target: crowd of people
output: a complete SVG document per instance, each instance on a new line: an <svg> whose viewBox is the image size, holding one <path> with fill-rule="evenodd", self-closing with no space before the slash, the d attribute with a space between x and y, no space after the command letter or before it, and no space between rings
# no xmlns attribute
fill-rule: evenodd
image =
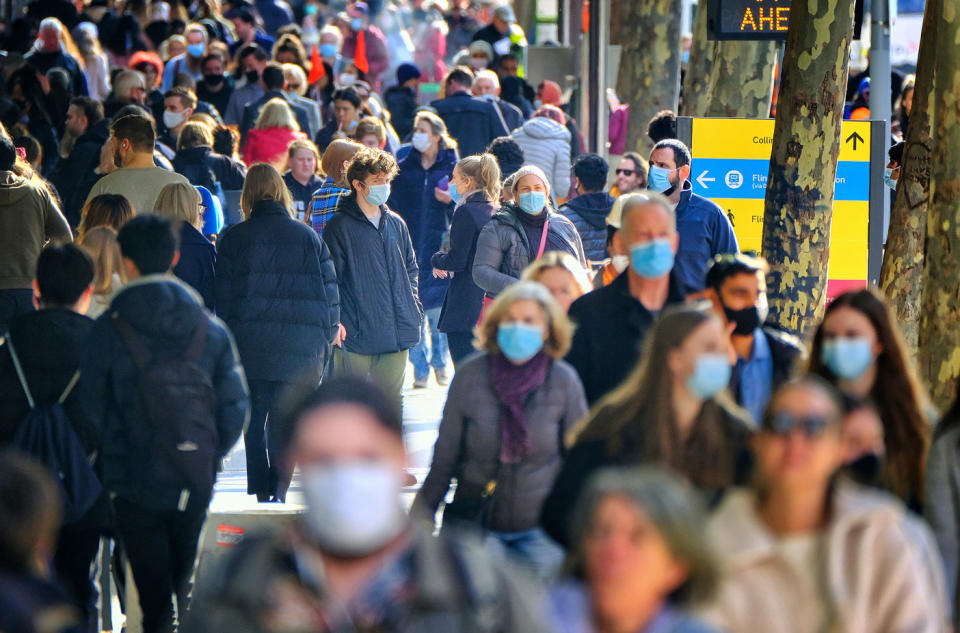
<svg viewBox="0 0 960 633"><path fill-rule="evenodd" d="M530 631L629 633L949 631L956 625L960 560L960 401L941 418L929 402L885 299L869 287L835 297L808 345L767 321L766 261L741 250L722 208L691 191L691 150L676 138L676 116L663 111L649 123L650 156L624 152L614 164L586 150L562 89L554 80L527 83L525 36L509 4L432 0L287 3L283 0L180 3L36 0L3 33L5 81L0 115L0 631L99 631L95 562L103 537L130 567L144 631ZM245 539L195 586L191 578L220 463L243 438L248 493L261 503L286 502L294 481L302 492L303 514ZM425 389L431 380L448 390L430 469L421 482L408 466L402 414L404 388Z"/></svg>

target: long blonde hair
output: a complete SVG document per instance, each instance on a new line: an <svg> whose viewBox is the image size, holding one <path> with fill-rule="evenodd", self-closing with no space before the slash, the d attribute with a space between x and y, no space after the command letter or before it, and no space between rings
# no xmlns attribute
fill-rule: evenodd
<svg viewBox="0 0 960 633"><path fill-rule="evenodd" d="M255 203L262 200L273 200L281 203L291 217L292 200L288 189L279 173L273 166L266 163L256 163L249 168L241 194L240 204L245 220L249 218Z"/></svg>
<svg viewBox="0 0 960 633"><path fill-rule="evenodd" d="M300 126L292 110L284 100L279 98L272 98L263 107L256 121L255 129L284 128L293 131L300 131Z"/></svg>
<svg viewBox="0 0 960 633"><path fill-rule="evenodd" d="M495 203L499 202L501 187L501 171L496 157L489 153L483 153L464 158L456 165L455 169L459 169L461 173L475 182L478 188L486 194L489 200Z"/></svg>
<svg viewBox="0 0 960 633"><path fill-rule="evenodd" d="M194 186L186 183L170 183L163 187L157 197L153 210L154 215L167 218L177 223L185 221L199 230L202 226L200 210L201 196Z"/></svg>
<svg viewBox="0 0 960 633"><path fill-rule="evenodd" d="M109 226L98 226L85 233L78 243L91 257L94 262L94 278L93 283L94 293L98 295L106 295L111 293L113 289L113 276L117 275L122 282L126 283L126 272L122 264L122 258L120 249L117 239L117 232Z"/></svg>

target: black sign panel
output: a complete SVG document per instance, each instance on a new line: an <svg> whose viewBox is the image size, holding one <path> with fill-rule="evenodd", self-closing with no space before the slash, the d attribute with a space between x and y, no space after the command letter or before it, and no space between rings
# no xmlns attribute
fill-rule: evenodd
<svg viewBox="0 0 960 633"><path fill-rule="evenodd" d="M781 40L786 38L791 5L791 0L710 0L708 23L711 39L720 40L740 39L745 40Z"/></svg>

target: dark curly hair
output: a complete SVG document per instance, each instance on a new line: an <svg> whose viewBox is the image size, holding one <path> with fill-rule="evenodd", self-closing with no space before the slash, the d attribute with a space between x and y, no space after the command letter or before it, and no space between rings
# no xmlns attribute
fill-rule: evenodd
<svg viewBox="0 0 960 633"><path fill-rule="evenodd" d="M352 182L357 181L364 182L367 176L385 174L392 179L398 172L398 167L395 158L389 153L379 149L365 148L358 151L353 157L347 167L346 176L351 188L356 192Z"/></svg>

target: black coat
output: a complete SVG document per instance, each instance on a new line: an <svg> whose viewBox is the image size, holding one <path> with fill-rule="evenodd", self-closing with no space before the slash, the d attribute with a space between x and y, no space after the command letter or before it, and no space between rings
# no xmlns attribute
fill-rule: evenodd
<svg viewBox="0 0 960 633"><path fill-rule="evenodd" d="M344 349L353 353L371 355L404 351L416 345L420 338L420 327L423 310L418 297L418 266L407 227L401 218L383 205L379 227L375 227L365 216L356 201L355 193L340 198L337 210L323 232L323 239L329 247L336 269L341 296L341 320L346 330Z"/></svg>
<svg viewBox="0 0 960 633"><path fill-rule="evenodd" d="M10 323L9 330L34 400L39 404L54 403L61 395L81 363L83 349L94 323L86 316L65 309L43 309L14 318ZM4 339L0 347L0 447L10 443L20 423L29 411L29 405L18 380L9 351L9 346ZM96 448L101 430L101 420L90 415L80 402L75 388L63 404L65 412L86 451L90 452Z"/></svg>
<svg viewBox="0 0 960 633"><path fill-rule="evenodd" d="M607 258L607 250L606 246L607 230L606 219L609 214L615 199L607 193L602 191L583 194L570 200L559 208L559 212L568 218L575 226L581 237L587 258L592 262L599 263Z"/></svg>
<svg viewBox="0 0 960 633"><path fill-rule="evenodd" d="M505 128L493 104L480 98L474 97L464 90L439 100L434 101L430 104L445 123L449 133L458 143L460 156L465 157L483 153L487 145L495 138L510 134Z"/></svg>
<svg viewBox="0 0 960 633"><path fill-rule="evenodd" d="M592 405L620 384L638 363L645 335L658 316L649 311L629 293L629 270L618 276L610 285L590 292L580 298L571 305L569 315L576 325L572 346L565 359L577 370L584 385L588 403ZM685 298L675 278L671 275L667 304L682 302Z"/></svg>
<svg viewBox="0 0 960 633"><path fill-rule="evenodd" d="M282 177L292 198L294 210L298 220L302 219L305 213L309 212L311 200L316 191L323 185L324 179L316 175L312 175L310 179L306 185L301 184L293 175L291 171L287 171Z"/></svg>
<svg viewBox="0 0 960 633"><path fill-rule="evenodd" d="M180 232L180 258L173 271L176 276L191 286L200 294L207 309L213 312L215 304L215 291L214 287L216 260L217 255L215 246L210 242L193 226L183 221Z"/></svg>
<svg viewBox="0 0 960 633"><path fill-rule="evenodd" d="M485 292L474 281L472 273L478 238L481 230L490 220L498 207L486 198L482 192L473 193L454 211L450 231L450 247L448 252L438 252L433 255L431 262L433 268L449 271L454 273L446 292L438 324L441 332L471 332L478 321Z"/></svg>
<svg viewBox="0 0 960 633"><path fill-rule="evenodd" d="M135 461L136 447L132 446L126 429L142 422L138 406L139 375L130 352L116 329L112 314L117 313L145 340L152 356L180 354L189 344L199 318L209 319L206 342L199 364L210 375L214 389L219 458L227 454L238 439L249 415L249 399L244 375L230 331L220 320L207 314L196 292L171 275L150 275L130 281L113 299L109 310L95 322L86 344L79 387L85 407L89 407L94 419L103 421L103 431L98 460L104 486L119 497L159 509L175 509L180 490L159 491L156 497L146 498L138 487L136 472L152 465Z"/></svg>
<svg viewBox="0 0 960 633"><path fill-rule="evenodd" d="M262 200L255 203L249 219L230 227L219 239L216 275L216 303L219 315L230 327L235 336L247 376L252 380L290 381L294 378L315 383L320 381L340 317L340 302L335 273L329 250L309 227L292 219L285 208L276 201Z"/></svg>
<svg viewBox="0 0 960 633"><path fill-rule="evenodd" d="M386 90L384 97L385 105L390 114L390 120L398 136L402 140L406 139L412 132L414 115L419 105L417 101L415 91L411 88L395 85Z"/></svg>
<svg viewBox="0 0 960 633"><path fill-rule="evenodd" d="M177 152L172 162L174 170L188 179L193 186L205 186L216 196L216 191L211 188L211 176L213 181L220 184L222 189L226 191L242 189L246 173L246 168L241 162L224 155L215 153L210 146L199 146L193 148L183 149Z"/></svg>
<svg viewBox="0 0 960 633"><path fill-rule="evenodd" d="M94 171L99 165L102 145L108 140L110 135L108 119L104 119L89 127L75 142L69 156L61 160L51 177L51 181L62 198L64 215L72 227L78 226L82 209L90 190L99 177Z"/></svg>

